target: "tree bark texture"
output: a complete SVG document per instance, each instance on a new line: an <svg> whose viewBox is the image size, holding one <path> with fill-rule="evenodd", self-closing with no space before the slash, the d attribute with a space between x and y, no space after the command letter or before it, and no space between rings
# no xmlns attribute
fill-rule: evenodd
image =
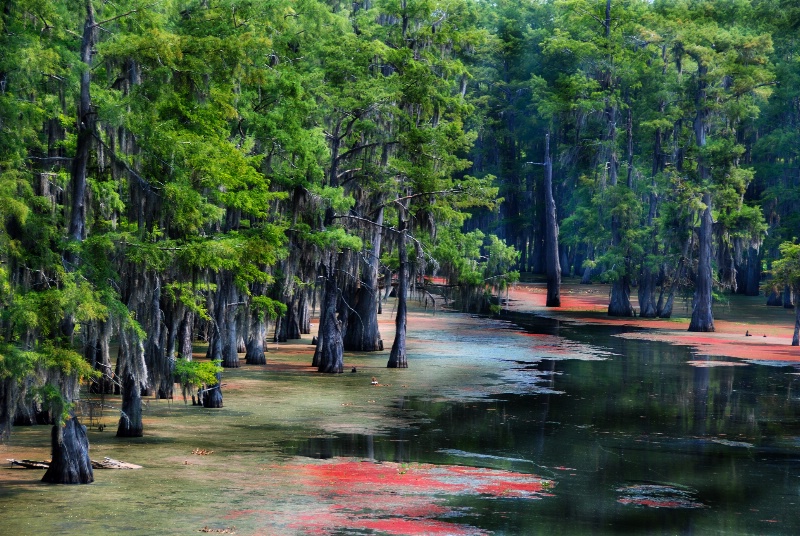
<svg viewBox="0 0 800 536"><path fill-rule="evenodd" d="M211 387L206 389L202 396L203 407L214 409L223 407L223 399L221 387L221 374L217 374L217 384Z"/></svg>
<svg viewBox="0 0 800 536"><path fill-rule="evenodd" d="M141 390L139 382L130 371L126 371L123 376L122 389L122 407L116 437L141 437L143 433L141 398Z"/></svg>
<svg viewBox="0 0 800 536"><path fill-rule="evenodd" d="M371 251L367 252L369 256L367 261L363 263L361 283L356 292L356 298L343 340L344 349L350 351L378 351L383 349L377 318L379 302L378 276L383 218L383 208L381 208L376 219L376 225L373 229Z"/></svg>
<svg viewBox="0 0 800 536"><path fill-rule="evenodd" d="M311 316L309 308L308 297L309 292L307 288L299 289L300 295L300 300L298 310L298 321L300 328L300 334L311 334Z"/></svg>
<svg viewBox="0 0 800 536"><path fill-rule="evenodd" d="M179 326L178 341L179 348L178 353L181 358L191 361L193 356L193 344L194 338L193 334L194 326L194 319L195 315L193 311L187 309L185 310Z"/></svg>
<svg viewBox="0 0 800 536"><path fill-rule="evenodd" d="M220 360L223 367L228 368L236 368L240 366L238 354L237 318L238 312L238 291L233 280L233 275L226 271L220 271L217 275L217 290L213 309L214 313L214 330L209 344L208 357L213 360Z"/></svg>
<svg viewBox="0 0 800 536"><path fill-rule="evenodd" d="M553 179L552 162L550 154L549 133L546 137L545 172L545 180L544 184L546 220L546 234L545 238L546 256L547 295L546 302L547 307L561 307L560 295L561 271L559 257L558 232L558 224L556 218L556 207L553 192Z"/></svg>
<svg viewBox="0 0 800 536"><path fill-rule="evenodd" d="M711 194L707 191L703 196L703 201L706 206L702 214L699 230L699 242L698 263L691 321L688 330L695 332L711 332L715 331L712 312L712 284L713 280L712 267L712 232L713 224L712 217Z"/></svg>
<svg viewBox="0 0 800 536"><path fill-rule="evenodd" d="M341 324L337 316L337 306L339 290L334 271L324 266L323 271L325 279L318 339L314 359L319 372L328 373L343 373L343 348ZM333 254L330 261L333 265Z"/></svg>
<svg viewBox="0 0 800 536"><path fill-rule="evenodd" d="M100 394L113 394L113 370L110 363L110 341L112 329L112 324L108 321L104 321L93 327L87 328L93 336L94 341L88 347L91 353L90 364L102 375L98 378L92 380L89 389L91 393Z"/></svg>
<svg viewBox="0 0 800 536"><path fill-rule="evenodd" d="M249 319L249 325L247 331L245 363L253 365L262 365L266 364L266 359L264 343L267 335L267 323L265 315L260 315L250 310L247 315Z"/></svg>
<svg viewBox="0 0 800 536"><path fill-rule="evenodd" d="M63 426L54 425L51 432L52 454L52 460L42 479L43 482L58 484L87 484L94 481L92 465L89 456L89 444L85 427L79 423L77 417L71 417Z"/></svg>
<svg viewBox="0 0 800 536"><path fill-rule="evenodd" d="M644 268L641 273L638 290L638 297L640 309L638 314L644 318L656 318L657 312L655 298L655 276L649 268Z"/></svg>
<svg viewBox="0 0 800 536"><path fill-rule="evenodd" d="M612 283L611 295L608 310L608 315L618 317L633 317L633 309L630 302L630 281L627 273L622 275Z"/></svg>
<svg viewBox="0 0 800 536"><path fill-rule="evenodd" d="M91 96L90 89L92 62L97 30L95 22L95 14L91 0L86 0L86 16L80 50L80 57L83 64L80 79L80 95L78 111L78 134L76 142L76 153L72 163L72 171L71 208L68 234L71 240L82 241L86 236L86 201L87 171L89 159L89 152L94 131L95 119L94 113L91 109Z"/></svg>
<svg viewBox="0 0 800 536"><path fill-rule="evenodd" d="M399 205L398 210L399 224L398 229L399 233L398 248L399 262L397 296L396 333L387 365L388 368L408 368L406 348L407 305L406 301L408 290L408 273L407 232L406 209Z"/></svg>

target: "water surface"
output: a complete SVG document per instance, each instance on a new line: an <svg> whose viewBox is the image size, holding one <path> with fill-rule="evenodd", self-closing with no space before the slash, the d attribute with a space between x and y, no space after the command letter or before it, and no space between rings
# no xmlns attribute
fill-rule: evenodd
<svg viewBox="0 0 800 536"><path fill-rule="evenodd" d="M235 534L403 534L399 521L376 504L347 503L344 490L317 487L304 471L339 463L395 462L398 478L442 467L470 466L540 477L554 484L537 497L415 489L405 495L382 489L375 502L408 501L420 519L441 534L800 534L800 388L794 368L757 365L700 367L689 364L697 359L685 347L616 337L616 327L571 325L554 320L520 316L510 321L440 314L435 317L416 313L410 322L409 371L385 370L386 355L349 355L345 361L359 371L335 376L318 375L301 366L308 356L272 354L268 367L246 367L225 373L225 409L209 410L151 400L145 412L145 438L119 441L111 431L90 430L93 457L110 456L146 466L140 471L96 471L95 485L71 487L39 485L40 472L0 468L0 532L11 534L192 534L202 530L235 530ZM16 428L10 444L0 447L2 459L21 452L44 459L49 456L47 427ZM197 447L213 452L205 457L191 454ZM431 507L420 513L420 500ZM370 385L373 374L381 385ZM358 527L345 521L358 518Z"/></svg>

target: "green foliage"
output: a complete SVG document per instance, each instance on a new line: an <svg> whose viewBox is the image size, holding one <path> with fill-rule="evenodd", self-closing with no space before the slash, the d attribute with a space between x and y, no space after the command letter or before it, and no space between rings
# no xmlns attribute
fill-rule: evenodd
<svg viewBox="0 0 800 536"><path fill-rule="evenodd" d="M770 291L774 289L779 291L785 286L789 286L796 295L800 290L800 245L795 242L784 242L779 247L781 257L773 262L771 272L772 280L767 282L765 290Z"/></svg>
<svg viewBox="0 0 800 536"><path fill-rule="evenodd" d="M512 269L519 259L519 252L494 235L485 235L479 230L463 233L454 226L450 226L439 232L432 255L439 265L441 270L448 278L451 284L472 288L484 288L488 287L503 288L508 284L518 280L520 274Z"/></svg>
<svg viewBox="0 0 800 536"><path fill-rule="evenodd" d="M192 361L181 358L175 361L174 374L176 383L181 384L184 401L186 401L187 392L203 387L207 388L212 387L218 384L218 376L223 370L220 365L221 361L217 360L209 361Z"/></svg>

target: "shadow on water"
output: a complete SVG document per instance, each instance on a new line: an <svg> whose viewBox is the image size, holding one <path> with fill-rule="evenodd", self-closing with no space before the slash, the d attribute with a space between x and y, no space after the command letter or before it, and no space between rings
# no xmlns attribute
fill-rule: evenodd
<svg viewBox="0 0 800 536"><path fill-rule="evenodd" d="M563 338L566 345L583 344L604 349L607 359L514 359L514 368L536 375L543 389L530 393L498 393L484 400L452 401L429 396L401 397L394 406L407 422L380 435L335 434L285 442L286 451L312 458L354 457L379 461L466 465L533 473L558 481L553 497L534 502L453 497L451 503L472 509L471 525L502 534L666 534L800 534L800 406L797 377L791 367L747 366L694 367L686 363L697 358L687 348L663 343L614 337L621 330L604 326L579 326L550 319L519 316L510 327L535 336L545 335ZM482 344L491 344L491 337L503 337L502 331L479 334ZM439 335L451 339L458 334Z"/></svg>

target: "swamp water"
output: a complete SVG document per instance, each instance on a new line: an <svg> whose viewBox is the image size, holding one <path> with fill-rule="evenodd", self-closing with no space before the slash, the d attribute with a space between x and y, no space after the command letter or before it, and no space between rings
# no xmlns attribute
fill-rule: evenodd
<svg viewBox="0 0 800 536"><path fill-rule="evenodd" d="M800 534L800 377L793 368L758 365L704 366L685 347L617 337L615 328L577 325L526 316L510 321L417 312L409 319L409 370L386 370L386 355L346 356L346 365L359 371L331 377L310 373L307 341L272 349L267 367L250 367L224 372L225 409L209 410L151 399L145 412L145 438L130 440L114 439L115 417L106 411L106 431L90 430L92 458L107 456L146 466L134 471L96 470L93 485L65 487L39 484L42 471L0 468L0 534L195 534L199 532L254 534ZM49 459L48 427L17 427L9 443L0 447L0 458ZM392 340L386 325L383 339Z"/></svg>

